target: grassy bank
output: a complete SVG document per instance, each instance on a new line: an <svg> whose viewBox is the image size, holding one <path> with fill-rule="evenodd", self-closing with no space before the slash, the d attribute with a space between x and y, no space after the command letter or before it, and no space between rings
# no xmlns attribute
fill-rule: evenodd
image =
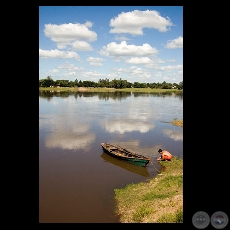
<svg viewBox="0 0 230 230"><path fill-rule="evenodd" d="M55 87L49 88L39 87L39 90L59 91L63 91L80 92L114 92L118 91L131 92L183 92L182 90L172 89L160 89L142 88L127 88L123 89L107 88L103 88L85 87L72 87L74 88L68 87L58 87L60 88Z"/></svg>
<svg viewBox="0 0 230 230"><path fill-rule="evenodd" d="M119 215L121 223L182 223L183 221L183 159L181 158L173 157L172 161L168 162L161 161L160 163L163 167L164 171L159 174L148 182L136 184L132 184L128 185L124 188L114 190L115 194L115 199L117 203L116 214ZM183 127L183 120L182 120L176 118L170 123L176 126L180 126Z"/></svg>
<svg viewBox="0 0 230 230"><path fill-rule="evenodd" d="M176 118L170 123L176 126L180 126L183 127L183 120L182 119L178 119Z"/></svg>
<svg viewBox="0 0 230 230"><path fill-rule="evenodd" d="M115 194L115 199L117 203L116 214L119 215L121 223L182 223L183 221L183 159L181 158L174 157L171 162L160 162L165 168L165 170L149 181L137 184L132 184L128 185L124 188L114 190Z"/></svg>

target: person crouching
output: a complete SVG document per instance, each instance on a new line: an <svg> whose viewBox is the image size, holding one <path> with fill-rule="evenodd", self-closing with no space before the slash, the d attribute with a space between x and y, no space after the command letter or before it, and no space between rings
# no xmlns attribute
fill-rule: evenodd
<svg viewBox="0 0 230 230"><path fill-rule="evenodd" d="M171 161L172 157L172 154L169 152L165 150L159 149L158 152L162 155L158 158L156 159L159 161Z"/></svg>

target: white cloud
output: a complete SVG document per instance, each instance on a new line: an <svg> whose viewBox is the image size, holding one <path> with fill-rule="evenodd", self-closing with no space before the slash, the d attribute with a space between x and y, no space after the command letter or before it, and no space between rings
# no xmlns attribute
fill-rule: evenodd
<svg viewBox="0 0 230 230"><path fill-rule="evenodd" d="M133 58L126 60L127 63L132 64L145 64L152 63L152 60L148 57L143 57L139 58L135 57L136 58Z"/></svg>
<svg viewBox="0 0 230 230"><path fill-rule="evenodd" d="M110 30L110 33L128 33L134 35L143 35L143 28L157 29L161 32L165 32L169 29L167 27L171 26L173 25L169 18L165 18L161 16L160 17L160 13L154 10L152 11L148 10L144 11L134 10L135 11L123 13L125 12L123 12L116 17L110 20L110 26L115 28Z"/></svg>
<svg viewBox="0 0 230 230"><path fill-rule="evenodd" d="M63 73L63 76L68 76L66 77L70 76L74 76L79 75L79 72L72 72L74 71L71 72Z"/></svg>
<svg viewBox="0 0 230 230"><path fill-rule="evenodd" d="M58 25L52 24L45 24L45 28L44 30L45 36L49 37L53 42L56 42L59 49L63 49L64 48L68 45L70 45L76 41L86 41L91 42L97 40L97 34L93 31L92 31L87 28L92 26L92 22L87 22L84 24L75 23L75 24L71 23ZM90 47L87 43L83 43L81 44L77 43L74 45L78 48L90 48Z"/></svg>
<svg viewBox="0 0 230 230"><path fill-rule="evenodd" d="M165 62L158 58L150 59L149 57L145 57L137 58L139 57L135 57L133 58L127 59L125 62L129 64L143 65L147 68L157 68L159 65L160 64Z"/></svg>
<svg viewBox="0 0 230 230"><path fill-rule="evenodd" d="M144 71L140 68L133 66L130 68L133 74L138 74L143 72Z"/></svg>
<svg viewBox="0 0 230 230"><path fill-rule="evenodd" d="M146 69L139 68L135 66L133 66L129 68L115 68L113 69L114 75L116 78L121 77L121 78L125 77L128 81L135 82L135 81L140 82L163 82L167 77L167 80L171 79L173 76L174 80L176 75L176 77L183 75L183 67L182 65L168 66L161 67L157 65L151 64L147 64L144 66L148 66L150 69L149 65L150 65L152 66L150 67L155 69L155 71Z"/></svg>
<svg viewBox="0 0 230 230"><path fill-rule="evenodd" d="M87 27L92 27L93 23L89 21L88 21L84 24L82 25L85 25Z"/></svg>
<svg viewBox="0 0 230 230"><path fill-rule="evenodd" d="M114 39L117 40L123 41L130 40L130 39L124 36L120 36L116 35Z"/></svg>
<svg viewBox="0 0 230 230"><path fill-rule="evenodd" d="M167 65L169 66L165 66L157 67L157 70L168 71L177 70L181 70L179 71L183 70L183 66L181 65L173 65L175 66Z"/></svg>
<svg viewBox="0 0 230 230"><path fill-rule="evenodd" d="M100 52L101 55L118 57L127 56L148 56L158 54L158 53L157 49L152 47L148 44L146 44L146 43L141 46L131 45L127 45L126 41L123 41L119 44L118 44L114 42L107 44L107 46L103 46L102 50Z"/></svg>
<svg viewBox="0 0 230 230"><path fill-rule="evenodd" d="M39 49L39 57L44 58L73 58L79 60L80 60L80 59L79 55L75 52L71 51L60 51L56 49L54 50L45 50Z"/></svg>
<svg viewBox="0 0 230 230"><path fill-rule="evenodd" d="M55 69L48 71L47 74L50 75L54 73L58 73L60 71L58 69Z"/></svg>
<svg viewBox="0 0 230 230"><path fill-rule="evenodd" d="M165 60L168 62L176 62L176 60L174 59L170 59L172 60Z"/></svg>
<svg viewBox="0 0 230 230"><path fill-rule="evenodd" d="M75 66L74 64L71 64L67 62L65 64L61 65L60 64L57 68L61 69L74 70L80 70L78 71L84 70L84 68Z"/></svg>
<svg viewBox="0 0 230 230"><path fill-rule="evenodd" d="M103 58L96 58L90 57L86 60L91 64L89 65L98 66L102 66L102 63L100 62L105 61Z"/></svg>
<svg viewBox="0 0 230 230"><path fill-rule="evenodd" d="M107 75L107 79L108 78L112 80L119 77L118 74L114 73L111 73Z"/></svg>
<svg viewBox="0 0 230 230"><path fill-rule="evenodd" d="M90 76L96 77L94 76L98 77L102 77L106 75L104 74L102 74L96 71L88 71L90 72L85 72L81 75L84 77L92 77Z"/></svg>
<svg viewBox="0 0 230 230"><path fill-rule="evenodd" d="M74 49L82 51L92 51L93 49L90 44L84 41L80 41L78 40L72 43L73 50Z"/></svg>
<svg viewBox="0 0 230 230"><path fill-rule="evenodd" d="M181 36L180 35L177 39L171 40L168 41L165 47L169 49L179 48L183 48L183 37Z"/></svg>
<svg viewBox="0 0 230 230"><path fill-rule="evenodd" d="M142 69L143 68L139 68L137 67L133 66L129 68L115 68L114 70L116 74L117 72L117 75L120 75L121 73L125 74L124 73L131 77L131 76L133 77L134 76L140 78L147 78L147 79L151 77L151 73L149 73L149 72ZM138 79L137 80L138 82Z"/></svg>

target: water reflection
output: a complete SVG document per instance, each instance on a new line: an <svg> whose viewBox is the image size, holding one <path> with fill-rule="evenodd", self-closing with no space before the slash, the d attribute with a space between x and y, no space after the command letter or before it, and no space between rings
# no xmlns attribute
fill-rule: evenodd
<svg viewBox="0 0 230 230"><path fill-rule="evenodd" d="M106 162L108 162L116 166L118 166L133 173L135 173L149 178L150 176L150 175L146 167L142 167L134 165L131 164L115 158L111 156L110 157L107 153L103 152L101 156L104 160Z"/></svg>
<svg viewBox="0 0 230 230"><path fill-rule="evenodd" d="M76 134L66 132L66 133L61 132L61 133L56 132L47 137L46 142L46 146L49 148L53 148L72 149L76 150L78 149L82 149L88 151L90 148L91 143L95 140L95 134L90 133Z"/></svg>
<svg viewBox="0 0 230 230"><path fill-rule="evenodd" d="M49 130L49 134L47 135L45 143L47 148L54 148L71 149L75 150L79 149L88 150L90 145L95 139L95 133L90 131L90 124L78 122L73 122L73 118L67 118L69 117L63 114L58 116L52 115L43 115L40 119L39 123L40 127L40 129L45 129ZM86 121L87 123L87 118Z"/></svg>
<svg viewBox="0 0 230 230"><path fill-rule="evenodd" d="M170 123L174 118L183 119L183 94L165 93L153 93L109 92L102 93L92 92L65 92L39 91L39 223L55 223L59 222L72 223L84 222L89 223L118 223L119 221L114 212L115 207L114 194L114 189L124 187L129 184L142 182L148 180L164 170L156 159L159 155L158 148L167 149L175 156L183 157L183 128L174 126ZM118 145L137 153L151 158L152 164L145 168L122 162L102 152L101 143L104 142Z"/></svg>
<svg viewBox="0 0 230 230"><path fill-rule="evenodd" d="M163 132L164 134L170 138L171 138L176 141L183 141L183 132L182 127L180 130L176 130L164 129Z"/></svg>
<svg viewBox="0 0 230 230"><path fill-rule="evenodd" d="M119 141L125 134L129 133L132 135L136 133L145 134L149 137L154 130L158 121L162 122L162 127L165 122L172 121L175 117L182 119L183 102L179 103L173 99L176 98L181 99L181 94L172 93L166 99L164 94L149 93L111 92L107 93L83 92L65 92L39 91L40 97L40 104L44 103L43 99L49 99L49 107L44 112L42 104L39 120L39 127L49 132L46 137L46 147L51 148L58 148L75 150L80 149L88 151L95 140L99 129L104 132L113 135L112 141ZM164 133L164 138L167 137L176 141L183 141L183 128L171 126L158 131ZM58 114L47 112L50 110L58 111ZM118 134L115 140L114 134Z"/></svg>
<svg viewBox="0 0 230 230"><path fill-rule="evenodd" d="M140 117L140 121L136 120L134 124L133 121L133 119L130 120L129 118L121 120L120 118L114 118L114 120L102 122L102 126L104 126L106 131L110 133L116 133L124 134L125 132L129 132L138 131L142 133L145 133L154 128L154 124L148 124L147 122L143 121L142 122Z"/></svg>
<svg viewBox="0 0 230 230"><path fill-rule="evenodd" d="M39 96L44 98L49 99L53 97L63 97L74 96L75 98L82 97L88 97L99 96L97 97L101 100L107 100L110 98L116 100L122 100L124 97L124 99L133 95L135 97L150 97L152 96L157 97L161 97L170 96L177 97L183 99L183 92L179 91L179 92L133 92L123 92L119 91L111 92L78 92L64 91L44 90L39 90Z"/></svg>

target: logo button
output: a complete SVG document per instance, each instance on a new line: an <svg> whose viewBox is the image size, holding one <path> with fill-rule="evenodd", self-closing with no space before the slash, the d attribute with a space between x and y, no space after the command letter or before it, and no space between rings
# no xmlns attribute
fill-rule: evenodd
<svg viewBox="0 0 230 230"><path fill-rule="evenodd" d="M199 229L203 229L207 227L208 226L210 222L210 218L208 214L207 213L203 211L198 211L200 212L197 212L193 215L192 220L193 225L197 228Z"/></svg>
<svg viewBox="0 0 230 230"><path fill-rule="evenodd" d="M228 223L228 216L226 215L227 214L221 211L218 211L214 213L213 214L211 217L211 223L214 228L218 229L222 229L226 227Z"/></svg>

